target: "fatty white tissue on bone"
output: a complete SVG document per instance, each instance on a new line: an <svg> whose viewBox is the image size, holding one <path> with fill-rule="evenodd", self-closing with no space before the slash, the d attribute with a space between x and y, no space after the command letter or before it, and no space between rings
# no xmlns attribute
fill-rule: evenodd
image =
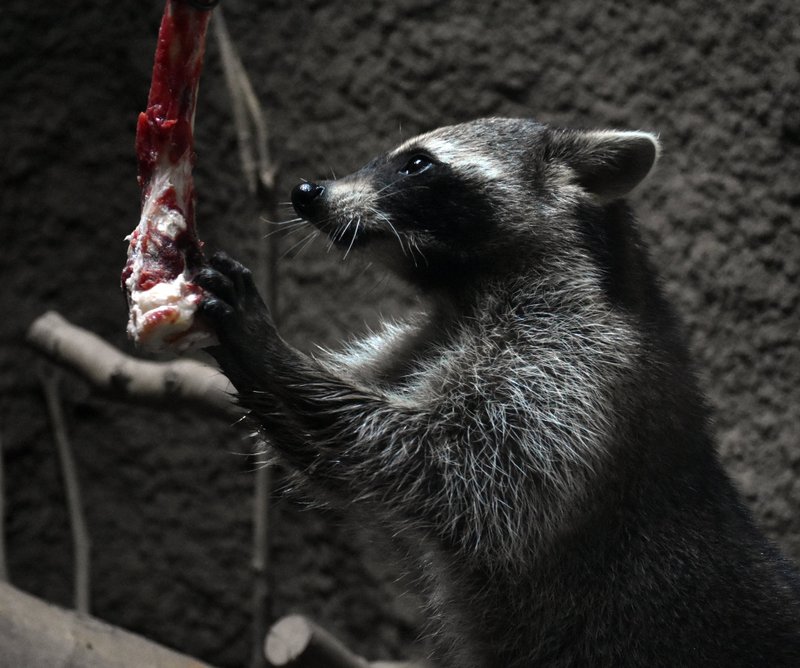
<svg viewBox="0 0 800 668"><path fill-rule="evenodd" d="M200 297L195 290L190 290L186 275L182 274L171 281L161 282L144 291L130 290L130 316L128 326L128 334L139 343L153 349L169 347L169 342L192 326ZM185 347L182 342L173 347L180 349ZM184 343L189 344L193 340L188 340ZM134 269L133 278L137 273Z"/></svg>
<svg viewBox="0 0 800 668"><path fill-rule="evenodd" d="M138 344L153 350L169 349L183 351L190 348L213 343L213 336L205 330L191 330L195 324L195 315L201 296L190 282L190 277L186 270L174 278L163 280L146 290L138 290L144 261L141 245L153 231L173 241L187 230L187 221L181 212L164 204L166 193L174 187L178 201L186 201L187 173L186 160L172 168L158 170L154 176L152 186L144 204L137 230L138 236L135 243L130 245L128 251L131 272L126 281L126 287L129 297L129 320L127 328L128 333Z"/></svg>

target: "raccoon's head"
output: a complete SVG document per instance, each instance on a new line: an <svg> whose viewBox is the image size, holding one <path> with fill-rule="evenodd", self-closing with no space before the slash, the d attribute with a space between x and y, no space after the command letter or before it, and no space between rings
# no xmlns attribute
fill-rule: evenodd
<svg viewBox="0 0 800 668"><path fill-rule="evenodd" d="M658 142L652 134L640 132L559 130L530 120L490 118L438 129L409 140L350 175L337 180L301 183L292 191L292 202L298 214L328 234L333 243L348 252L354 249L368 249L370 257L380 259L410 281L424 286L449 285L481 274L511 271L583 243L585 220L598 217L609 203L626 195L648 174L658 155Z"/></svg>

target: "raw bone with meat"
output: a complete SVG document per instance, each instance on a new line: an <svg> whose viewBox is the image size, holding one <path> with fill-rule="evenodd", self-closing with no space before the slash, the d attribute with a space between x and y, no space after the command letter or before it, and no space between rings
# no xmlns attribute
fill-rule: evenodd
<svg viewBox="0 0 800 668"><path fill-rule="evenodd" d="M193 8L186 0L167 0L159 32L151 85L146 110L139 115L136 136L136 150L138 161L138 179L142 192L142 209L139 224L129 237L128 259L122 274L122 283L127 295L129 308L128 333L137 344L152 350L166 349L181 350L213 344L214 337L195 316L204 292L191 279L205 263L195 224L195 196L192 171L195 160L193 130L198 88L210 11Z"/></svg>

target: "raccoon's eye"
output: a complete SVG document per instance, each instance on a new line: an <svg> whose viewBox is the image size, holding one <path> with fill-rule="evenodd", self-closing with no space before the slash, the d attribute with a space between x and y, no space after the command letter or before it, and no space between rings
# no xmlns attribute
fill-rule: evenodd
<svg viewBox="0 0 800 668"><path fill-rule="evenodd" d="M406 165L398 171L404 175L412 175L421 173L431 168L434 164L433 160L429 157L423 154L417 154L410 158Z"/></svg>

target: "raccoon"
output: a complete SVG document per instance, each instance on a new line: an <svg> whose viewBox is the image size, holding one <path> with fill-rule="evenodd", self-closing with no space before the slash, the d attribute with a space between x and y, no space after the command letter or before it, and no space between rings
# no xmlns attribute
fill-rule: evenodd
<svg viewBox="0 0 800 668"><path fill-rule="evenodd" d="M238 399L264 431L285 463L321 497L363 513L388 533L403 539L424 573L435 665L471 668L670 666L800 667L800 581L796 573L759 532L717 459L708 422L709 411L697 385L678 321L665 300L625 196L647 176L659 156L658 138L647 132L562 130L531 120L492 118L437 129L407 141L345 178L297 185L291 194L295 210L345 252L360 252L392 269L417 289L425 308L405 322L393 323L340 351L309 357L281 340L246 268L226 255L218 253L197 280L209 293L201 310L217 331L220 345L210 350L238 390Z"/></svg>

